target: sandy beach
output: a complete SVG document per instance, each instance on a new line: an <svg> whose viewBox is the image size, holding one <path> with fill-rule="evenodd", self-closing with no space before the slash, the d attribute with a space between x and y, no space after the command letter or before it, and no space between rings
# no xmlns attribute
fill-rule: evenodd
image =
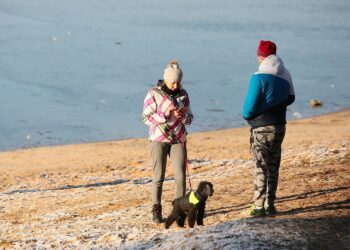
<svg viewBox="0 0 350 250"><path fill-rule="evenodd" d="M247 218L243 213L252 197L253 189L252 175L253 167L249 150L249 127L189 134L188 139L188 151L190 176L194 187L203 179L214 183L215 195L208 200L204 227L178 228L174 225L166 231L163 224L156 225L151 222L151 205L150 192L152 171L149 144L146 138L84 144L26 149L0 153L0 249L100 249L170 249L174 248L193 249L232 249L236 248L301 249L347 249L350 243L350 109L301 120L290 121L287 125L287 132L283 147L282 160L276 206L279 212L277 216L260 219ZM163 203L164 217L170 212L174 186L171 163L168 162L167 179L164 184Z"/></svg>

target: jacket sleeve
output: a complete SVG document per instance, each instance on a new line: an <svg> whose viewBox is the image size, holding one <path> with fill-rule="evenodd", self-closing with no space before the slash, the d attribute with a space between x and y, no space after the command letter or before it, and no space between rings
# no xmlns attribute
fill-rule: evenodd
<svg viewBox="0 0 350 250"><path fill-rule="evenodd" d="M190 125L192 122L194 117L190 107L189 105L188 110L184 116L181 120L182 123L186 125Z"/></svg>
<svg viewBox="0 0 350 250"><path fill-rule="evenodd" d="M286 104L286 106L288 106L294 102L295 100L295 95L290 95L289 93L288 98Z"/></svg>
<svg viewBox="0 0 350 250"><path fill-rule="evenodd" d="M186 125L190 125L192 122L194 117L192 111L191 112L190 102L187 92L185 93L186 97L184 103L186 108L188 109L184 116L181 120L182 123Z"/></svg>
<svg viewBox="0 0 350 250"><path fill-rule="evenodd" d="M286 104L287 106L291 104L295 101L295 92L293 83L292 78L290 72L286 69L285 68L289 81L288 80L289 84L289 91L288 98Z"/></svg>
<svg viewBox="0 0 350 250"><path fill-rule="evenodd" d="M247 120L249 120L253 118L257 115L257 110L259 101L261 94L261 89L260 80L258 75L253 75L250 81L248 90L244 104L243 111L243 118Z"/></svg>
<svg viewBox="0 0 350 250"><path fill-rule="evenodd" d="M152 90L149 90L144 100L143 112L142 115L143 121L147 126L158 125L164 123L168 120L167 119L164 112L162 112L158 109L158 105L155 99L154 94Z"/></svg>

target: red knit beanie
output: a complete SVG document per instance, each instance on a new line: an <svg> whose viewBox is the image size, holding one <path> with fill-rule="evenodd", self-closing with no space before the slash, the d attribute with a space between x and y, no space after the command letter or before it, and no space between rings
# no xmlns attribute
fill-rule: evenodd
<svg viewBox="0 0 350 250"><path fill-rule="evenodd" d="M265 41L261 40L259 46L257 50L257 55L260 56L264 57L268 57L269 55L276 54L276 50L277 50L275 43L274 43L270 41Z"/></svg>

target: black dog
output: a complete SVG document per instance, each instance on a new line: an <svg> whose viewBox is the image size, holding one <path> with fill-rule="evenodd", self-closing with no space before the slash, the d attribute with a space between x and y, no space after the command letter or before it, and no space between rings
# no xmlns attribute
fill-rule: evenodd
<svg viewBox="0 0 350 250"><path fill-rule="evenodd" d="M192 191L188 193L184 196L174 200L172 203L173 204L173 208L172 212L167 219L165 223L165 228L168 229L176 219L178 226L183 227L186 219L186 215L188 215L188 227L193 228L197 219L197 225L203 225L203 219L205 211L205 207L208 196L212 196L214 191L212 183L205 181L201 181L198 186L197 191Z"/></svg>

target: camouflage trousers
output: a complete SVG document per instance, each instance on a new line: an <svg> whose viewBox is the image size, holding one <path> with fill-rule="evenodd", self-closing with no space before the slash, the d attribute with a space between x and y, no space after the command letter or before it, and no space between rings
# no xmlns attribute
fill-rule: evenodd
<svg viewBox="0 0 350 250"><path fill-rule="evenodd" d="M285 134L285 125L276 125L272 126L267 126L255 128L251 132L251 148L255 165L254 174L254 184L255 188L253 201L254 199L255 206L261 207L273 205L276 198L276 193L278 182L280 162L281 160L281 147Z"/></svg>

